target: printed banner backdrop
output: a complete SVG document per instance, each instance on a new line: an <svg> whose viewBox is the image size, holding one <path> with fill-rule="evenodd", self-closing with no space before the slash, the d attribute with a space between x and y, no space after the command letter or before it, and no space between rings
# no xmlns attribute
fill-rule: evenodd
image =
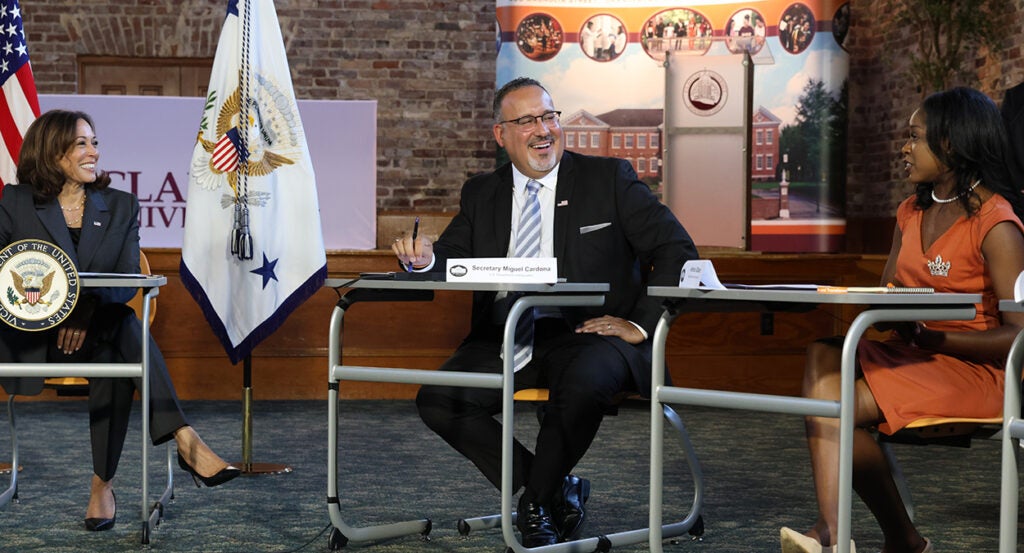
<svg viewBox="0 0 1024 553"><path fill-rule="evenodd" d="M849 4L841 0L752 0L748 1L694 0L671 3L647 0L496 0L496 38L498 49L496 87L520 75L536 78L547 87L561 112L566 148L583 153L621 157L631 161L639 176L656 190L661 190L664 139L665 71L662 64L667 51L684 56L716 56L748 50L754 62L751 170L750 250L780 252L840 252L844 246L845 222L844 216L847 54L843 47L847 37ZM698 236L702 229L689 229Z"/></svg>
<svg viewBox="0 0 1024 553"><path fill-rule="evenodd" d="M41 110L68 109L86 112L94 119L100 145L100 167L112 176L112 187L136 193L141 204L140 223L141 243L144 248L178 248L182 247L190 164L205 99L194 97L57 95L40 95ZM325 248L329 250L371 250L376 248L376 101L297 100L317 181L317 190Z"/></svg>

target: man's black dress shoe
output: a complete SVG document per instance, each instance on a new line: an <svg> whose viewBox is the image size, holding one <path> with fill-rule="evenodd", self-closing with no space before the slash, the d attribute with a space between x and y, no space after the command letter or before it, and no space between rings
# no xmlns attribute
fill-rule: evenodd
<svg viewBox="0 0 1024 553"><path fill-rule="evenodd" d="M578 538L585 518L585 511L584 506L590 494L590 480L569 474L565 477L561 494L555 500L552 510L553 520L562 541L571 541Z"/></svg>
<svg viewBox="0 0 1024 553"><path fill-rule="evenodd" d="M553 523L548 508L537 502L531 501L525 497L521 497L518 505L516 525L521 534L522 545L527 548L532 548L559 543L559 534Z"/></svg>

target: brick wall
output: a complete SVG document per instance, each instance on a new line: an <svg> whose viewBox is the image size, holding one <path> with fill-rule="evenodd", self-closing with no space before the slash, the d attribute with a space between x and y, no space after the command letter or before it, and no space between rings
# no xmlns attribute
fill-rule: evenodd
<svg viewBox="0 0 1024 553"><path fill-rule="evenodd" d="M849 218L873 217L883 214L894 216L898 202L913 192L913 186L905 182L902 165L898 160L898 151L907 137L907 121L918 104L931 90L920 90L905 73L909 63L907 51L917 46L909 28L889 33L879 22L878 14L889 13L890 0L851 1L852 22L850 34L853 39L850 60L850 140L848 150L847 212ZM1024 80L1023 34L1019 32L1024 22L1024 0L1009 0L1016 8L1015 19L1006 21L1006 35L1001 48L996 51L982 51L964 61L974 67L974 82L956 83L978 88L1000 103L1004 90Z"/></svg>
<svg viewBox="0 0 1024 553"><path fill-rule="evenodd" d="M378 207L383 210L453 211L457 206L457 192L465 177L493 167L494 146L489 124L495 74L494 3L488 0L461 2L446 0L276 0L297 95L301 98L330 99L375 99L378 103ZM224 8L225 0L89 0L23 0L22 12L40 93L76 93L77 55L164 57L213 57ZM898 200L909 193L895 155L905 135L905 122L922 95L902 72L907 65L906 50L914 46L909 30L885 33L879 19L890 0L857 0L852 2L851 97L848 197L848 215L851 219L893 215ZM972 60L980 88L1000 100L1003 90L1024 79L1024 32L1024 0L1010 0L1017 9L1017 20L1007 21L1005 44L998 52L981 52Z"/></svg>
<svg viewBox="0 0 1024 553"><path fill-rule="evenodd" d="M378 104L378 206L388 210L414 209L436 211L456 208L458 191L466 177L494 167L494 146L489 124L495 77L494 3L487 1L464 2L413 0L275 0L297 97L313 99L376 100ZM73 0L22 0L21 8L39 93L77 93L76 55L207 58L214 55L227 0Z"/></svg>

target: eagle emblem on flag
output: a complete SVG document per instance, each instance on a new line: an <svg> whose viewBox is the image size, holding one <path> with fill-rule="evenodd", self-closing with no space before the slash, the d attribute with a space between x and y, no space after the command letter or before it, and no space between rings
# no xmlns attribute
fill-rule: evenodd
<svg viewBox="0 0 1024 553"><path fill-rule="evenodd" d="M295 125L299 118L293 102L286 102L280 90L268 79L257 76L257 87L243 122L240 88L236 88L217 110L216 90L210 90L197 139L203 150L192 159L192 170L197 183L204 189L215 190L225 183L230 187L232 198L237 198L239 173L244 169L246 175L253 177L267 176L283 165L292 165L302 146L298 140L302 131ZM216 109L216 122L212 139L205 138L204 133L209 129L208 120ZM250 190L250 203L264 205L266 194L255 194ZM245 133L245 140L240 136Z"/></svg>

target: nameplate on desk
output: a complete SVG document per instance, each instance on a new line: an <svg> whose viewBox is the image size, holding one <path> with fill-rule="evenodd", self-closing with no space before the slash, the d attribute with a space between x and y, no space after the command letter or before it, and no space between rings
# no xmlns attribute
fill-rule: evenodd
<svg viewBox="0 0 1024 553"><path fill-rule="evenodd" d="M724 289L716 274L715 270L711 261L706 259L686 260L681 271L679 283L679 288L695 288Z"/></svg>
<svg viewBox="0 0 1024 553"><path fill-rule="evenodd" d="M544 283L553 284L558 282L557 269L557 259L552 257L540 258L466 258L448 259L446 269L446 281L451 282L492 283Z"/></svg>

